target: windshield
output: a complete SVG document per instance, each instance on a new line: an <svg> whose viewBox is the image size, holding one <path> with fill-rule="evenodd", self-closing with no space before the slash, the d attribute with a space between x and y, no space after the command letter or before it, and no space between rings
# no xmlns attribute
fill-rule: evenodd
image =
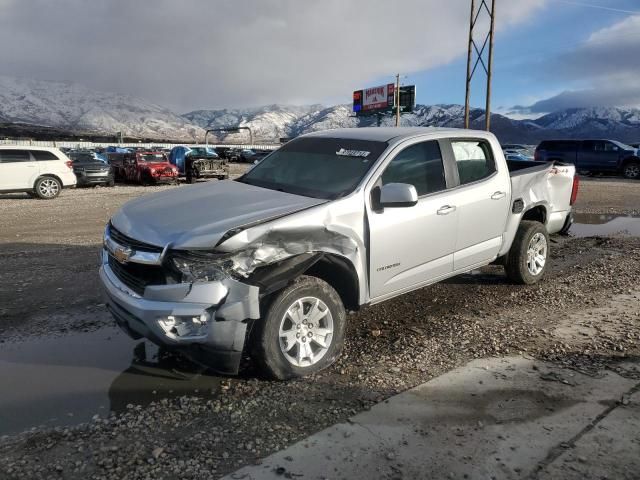
<svg viewBox="0 0 640 480"><path fill-rule="evenodd" d="M290 142L264 159L240 179L241 182L262 187L315 198L328 199L335 199L352 192L379 157L388 146L386 142L369 141L335 138L304 138Z"/></svg>
<svg viewBox="0 0 640 480"><path fill-rule="evenodd" d="M190 149L189 154L193 156L216 156L216 153L209 149L202 147L195 147Z"/></svg>
<svg viewBox="0 0 640 480"><path fill-rule="evenodd" d="M145 162L165 162L166 160L164 154L160 153L155 153L153 154L143 154L139 155L139 160Z"/></svg>

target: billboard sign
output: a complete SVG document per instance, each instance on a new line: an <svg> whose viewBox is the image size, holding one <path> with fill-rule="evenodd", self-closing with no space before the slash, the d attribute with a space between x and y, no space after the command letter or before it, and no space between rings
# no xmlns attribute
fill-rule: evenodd
<svg viewBox="0 0 640 480"><path fill-rule="evenodd" d="M390 84L367 88L363 90L354 91L353 96L353 111L357 114L370 114L389 110L393 108L394 104L395 85L391 82Z"/></svg>

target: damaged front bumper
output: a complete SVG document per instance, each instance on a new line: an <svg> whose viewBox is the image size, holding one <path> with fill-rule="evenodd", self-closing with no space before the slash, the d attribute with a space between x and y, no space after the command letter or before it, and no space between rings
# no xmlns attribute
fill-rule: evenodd
<svg viewBox="0 0 640 480"><path fill-rule="evenodd" d="M219 281L196 283L181 283L169 285L146 286L142 295L135 292L119 279L109 265L109 254L103 249L101 257L100 277L106 294L108 307L120 327L134 339L144 337L159 345L178 349L195 359L221 373L234 374L238 372L245 341L248 321L259 318L259 288L228 278Z"/></svg>

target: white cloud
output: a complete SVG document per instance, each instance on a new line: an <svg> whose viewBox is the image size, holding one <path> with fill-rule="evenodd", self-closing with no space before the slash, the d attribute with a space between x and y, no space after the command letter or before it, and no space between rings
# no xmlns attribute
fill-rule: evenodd
<svg viewBox="0 0 640 480"><path fill-rule="evenodd" d="M407 74L445 64L466 51L469 8L469 0L386 0L148 0L144 1L108 0L0 0L0 64L5 74L84 83L91 87L143 96L151 100L184 109L220 106L245 106L276 102L289 103L320 102L330 98L348 99L350 91L371 81L399 72ZM531 13L545 4L539 0L510 0L499 4L498 25L502 29L531 18Z"/></svg>
<svg viewBox="0 0 640 480"><path fill-rule="evenodd" d="M528 107L514 107L514 111L521 113L542 113L568 108L599 106L619 106L640 107L640 15L633 15L611 26L592 33L586 41L574 51L564 54L537 66L532 70L545 72L543 78L558 80L579 85L573 89L567 89L547 98L533 103Z"/></svg>

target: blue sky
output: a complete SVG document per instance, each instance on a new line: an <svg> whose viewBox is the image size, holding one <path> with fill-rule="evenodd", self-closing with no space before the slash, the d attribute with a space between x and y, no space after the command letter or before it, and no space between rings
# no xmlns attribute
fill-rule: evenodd
<svg viewBox="0 0 640 480"><path fill-rule="evenodd" d="M571 56L572 52L581 47L591 34L626 20L633 14L584 6L576 3L640 12L640 0L595 0L568 2L549 0L544 8L520 23L498 32L495 37L492 106L493 111L508 112L515 105L529 105L565 91L590 87L589 76L578 79L561 77L555 79L551 73L557 58L563 54ZM403 84L415 84L417 88L417 101L424 104L447 103L464 104L466 65L466 55L460 55L451 63L408 76L403 79ZM472 105L484 108L486 86L484 72L477 71L472 88ZM640 100L640 28L636 38L638 49L636 56L628 59L630 63L635 63L638 81L637 93ZM593 66L594 76L598 71L597 58ZM379 82L386 82L388 78L380 78Z"/></svg>

